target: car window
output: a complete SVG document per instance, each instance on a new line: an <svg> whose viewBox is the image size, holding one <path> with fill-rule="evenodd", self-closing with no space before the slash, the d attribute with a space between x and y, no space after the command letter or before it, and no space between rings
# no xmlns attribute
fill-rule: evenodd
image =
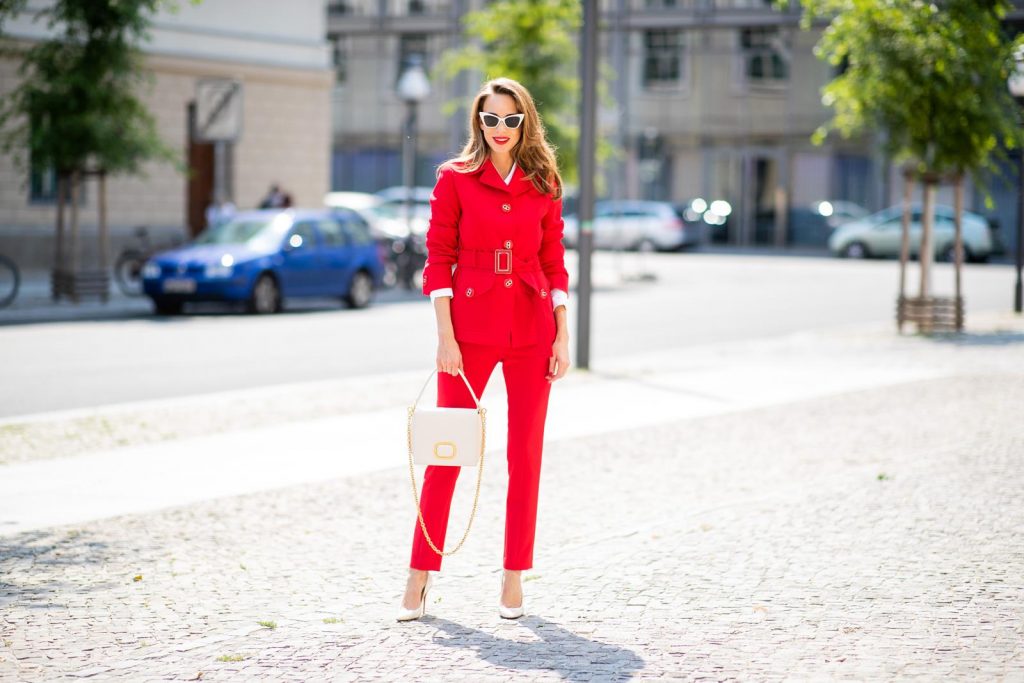
<svg viewBox="0 0 1024 683"><path fill-rule="evenodd" d="M350 243L356 245L365 245L374 242L369 226L363 218L354 212L347 212L339 217L347 238Z"/></svg>
<svg viewBox="0 0 1024 683"><path fill-rule="evenodd" d="M652 209L640 208L630 208L625 210L622 215L626 217L648 217L657 216L657 211Z"/></svg>
<svg viewBox="0 0 1024 683"><path fill-rule="evenodd" d="M288 238L288 244L293 248L315 248L317 244L316 235L316 230L312 221L302 221L293 226Z"/></svg>
<svg viewBox="0 0 1024 683"><path fill-rule="evenodd" d="M322 235L325 246L345 246L348 242L346 236L342 229L341 225L335 220L329 218L318 221L318 226Z"/></svg>

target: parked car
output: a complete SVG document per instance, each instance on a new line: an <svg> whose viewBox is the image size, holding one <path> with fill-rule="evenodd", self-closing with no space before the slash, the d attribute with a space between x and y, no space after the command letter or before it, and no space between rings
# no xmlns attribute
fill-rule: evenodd
<svg viewBox="0 0 1024 683"><path fill-rule="evenodd" d="M352 307L361 308L370 303L374 290L380 286L383 270L381 251L366 222L354 211L338 208L330 210L262 210L239 213L228 222L204 231L193 241L181 247L155 255L142 267L143 288L159 314L178 314L186 302L207 301L244 302L252 313L280 312L284 300L293 297L340 297Z"/></svg>
<svg viewBox="0 0 1024 683"><path fill-rule="evenodd" d="M806 205L791 206L787 233L789 243L797 245L824 246L835 229L846 223L866 218L869 214L866 209L855 203L841 200L819 200Z"/></svg>
<svg viewBox="0 0 1024 683"><path fill-rule="evenodd" d="M865 218L844 224L834 231L828 242L830 250L835 255L848 258L899 257L901 246L903 205L896 205ZM988 221L979 215L964 210L962 224L965 260L980 262L986 261L993 251L994 245ZM938 205L935 209L935 218L933 226L933 239L936 259L952 262L954 247L954 212L950 206ZM916 204L912 206L910 232L910 256L917 256L920 250L921 236L921 206Z"/></svg>
<svg viewBox="0 0 1024 683"><path fill-rule="evenodd" d="M393 287L401 283L406 289L413 289L420 282L421 272L426 260L425 234L429 223L429 213L425 218L422 209L415 209L411 221L405 214L405 205L388 204L377 194L354 192L332 192L325 195L324 202L327 207L352 209L367 221L373 235L381 245L385 269L382 281L383 287Z"/></svg>
<svg viewBox="0 0 1024 683"><path fill-rule="evenodd" d="M596 249L674 250L698 244L703 240L704 230L692 221L684 221L683 210L667 202L628 200L602 200L595 203L593 227L593 242ZM578 243L578 216L568 214L564 219L564 244L568 247L576 247Z"/></svg>
<svg viewBox="0 0 1024 683"><path fill-rule="evenodd" d="M403 186L394 186L379 191L374 195L381 199L381 204L375 209L379 215L399 222L403 225L407 224L408 220L406 212L406 199L409 195L408 188ZM429 224L430 214L430 198L433 191L432 187L417 186L413 188L411 205L412 211L412 230L417 233L425 233Z"/></svg>

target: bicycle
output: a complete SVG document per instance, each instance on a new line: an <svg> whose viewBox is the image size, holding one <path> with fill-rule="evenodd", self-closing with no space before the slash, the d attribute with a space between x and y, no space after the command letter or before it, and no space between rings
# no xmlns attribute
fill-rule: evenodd
<svg viewBox="0 0 1024 683"><path fill-rule="evenodd" d="M135 227L136 244L125 247L117 257L114 267L114 275L120 289L127 296L143 296L142 268L152 255L164 250L165 248L154 248L149 241L149 232L146 226ZM176 245L180 240L172 240L172 245Z"/></svg>
<svg viewBox="0 0 1024 683"><path fill-rule="evenodd" d="M18 293L20 286L20 272L16 264L10 259L0 254L0 309L9 306L15 299Z"/></svg>

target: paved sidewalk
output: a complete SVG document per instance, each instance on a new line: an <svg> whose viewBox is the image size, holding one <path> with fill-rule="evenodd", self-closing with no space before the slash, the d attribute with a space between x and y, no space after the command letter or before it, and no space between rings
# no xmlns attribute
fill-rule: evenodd
<svg viewBox="0 0 1024 683"><path fill-rule="evenodd" d="M409 624L394 623L414 521L406 471L386 453L381 469L206 499L155 510L0 536L0 680L107 679L140 680L653 680L903 679L1024 680L1024 555L1021 550L1024 437L1024 326L1011 318L991 318L986 329L956 340L896 339L882 326L795 335L619 361L557 388L568 402L553 404L545 458L536 568L526 574L527 618L507 623L496 615L505 479L500 449L489 452L479 517L464 551L447 561L430 596L427 619ZM472 488L468 475L457 493L452 525L464 521ZM103 453L62 459L26 457L4 471L98 457ZM583 428L572 409L605 409ZM644 423L639 417L658 406L672 409ZM489 400L502 402L500 384L488 387ZM392 377L399 406L407 396Z"/></svg>

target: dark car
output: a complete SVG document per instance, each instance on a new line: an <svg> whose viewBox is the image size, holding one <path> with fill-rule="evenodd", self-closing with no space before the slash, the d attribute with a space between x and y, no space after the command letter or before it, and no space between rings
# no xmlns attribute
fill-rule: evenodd
<svg viewBox="0 0 1024 683"><path fill-rule="evenodd" d="M264 210L239 213L228 222L209 229L184 246L155 255L143 267L143 288L160 314L179 314L185 302L208 301L244 302L252 313L280 312L284 299L294 297L340 297L352 307L360 308L369 304L374 290L380 286L383 272L381 249L364 220L354 211L339 208L315 210Z"/></svg>

